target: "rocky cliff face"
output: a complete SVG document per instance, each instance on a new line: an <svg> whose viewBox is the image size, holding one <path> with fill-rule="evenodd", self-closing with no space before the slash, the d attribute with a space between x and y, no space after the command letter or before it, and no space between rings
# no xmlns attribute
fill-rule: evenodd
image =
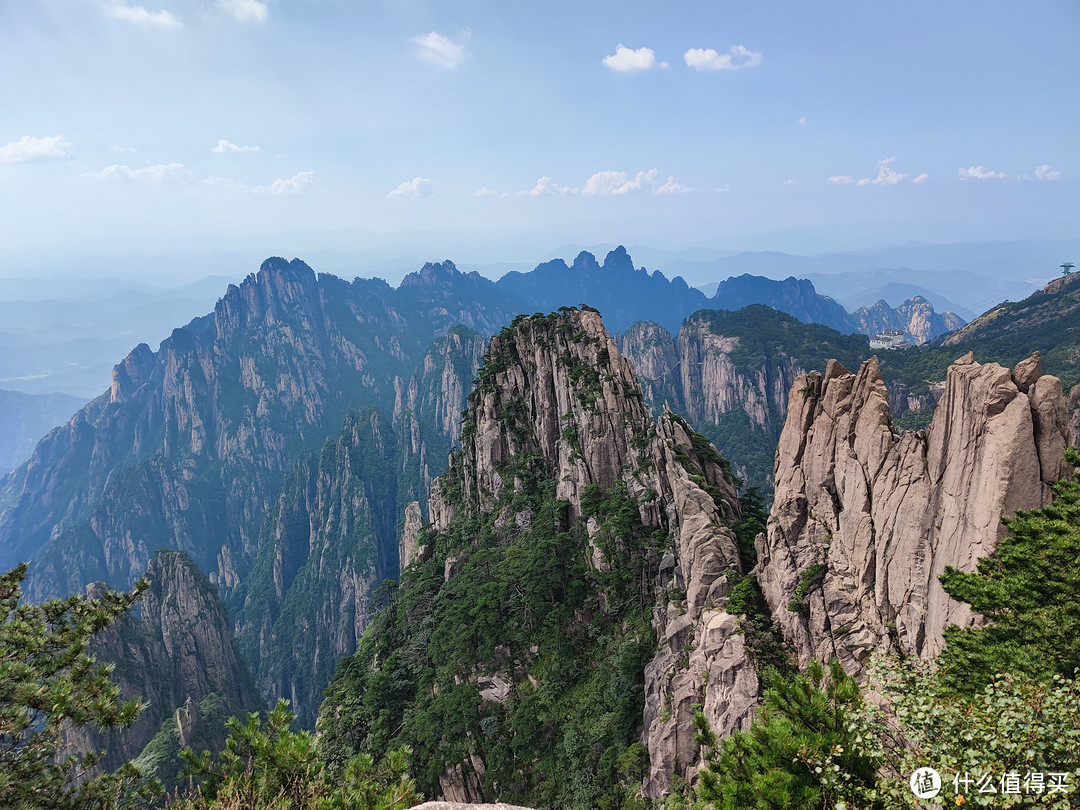
<svg viewBox="0 0 1080 810"><path fill-rule="evenodd" d="M70 730L68 740L83 750L108 747L105 768L113 768L139 754L176 710L214 696L228 716L265 708L246 665L236 649L229 616L215 589L186 554L161 550L152 558L145 575L151 586L141 597L137 615L125 615L93 638L90 651L100 661L117 665L112 678L126 700L139 695L149 704L130 729L104 737L94 729L85 726ZM88 585L87 592L93 599L105 586L101 582Z"/></svg>
<svg viewBox="0 0 1080 810"><path fill-rule="evenodd" d="M349 409L375 404L391 412L401 381L422 375L423 355L433 340L467 315L469 322L488 332L509 320L510 312L500 309L490 282L458 273L450 264L428 266L396 291L379 280L348 283L326 275L318 278L303 262L271 259L237 288L232 285L211 314L175 331L156 353L143 344L115 368L113 387L40 444L30 462L4 479L0 496L0 562L34 558L27 592L33 599L63 594L99 577L118 587L132 582L161 543L188 551L227 595L245 575L254 558L261 522L293 460L337 431ZM461 391L448 390L443 404L451 407Z"/></svg>
<svg viewBox="0 0 1080 810"><path fill-rule="evenodd" d="M241 648L252 666L258 686L270 705L286 697L303 725L313 727L318 707L338 661L353 652L371 617L373 593L384 580L398 578L398 546L394 528L406 503L424 493L421 453L415 452L410 440L412 417L407 415L396 430L374 408L350 414L340 435L326 442L320 454L301 461L289 473L261 533L255 564L236 594L238 635Z"/></svg>
<svg viewBox="0 0 1080 810"><path fill-rule="evenodd" d="M554 329L545 319L524 319L510 335L498 337L491 346L483 385L471 396L469 419L475 426L463 444L464 454L452 463L462 472L465 497L477 511L496 501L506 482L499 471L502 461L538 450L553 467L556 499L568 501L573 517L581 517L583 492L592 485L606 492L621 483L636 501L655 491L655 500L639 505L643 524L667 532L671 546L661 565L654 620L661 651L646 668L644 727L652 765L646 795L659 796L674 773L684 774L698 753L693 741L693 705L701 703L720 734L742 725L754 707L758 683L735 628L736 619L722 611L730 588L723 572L742 569L731 533L722 528L737 519L737 493L718 462L681 419L666 411L653 428L631 366L604 331L599 315L586 311L557 318ZM435 487L430 508L436 531L448 528L455 509ZM510 430L501 414L508 408L523 410ZM672 602L662 596L671 591L686 595ZM656 435L642 447L641 436Z"/></svg>
<svg viewBox="0 0 1080 810"><path fill-rule="evenodd" d="M973 619L969 608L948 598L936 579L947 564L972 571L976 560L992 551L1003 531L999 516L1048 503L1051 484L1065 475L1066 411L1059 380L1042 372L1038 354L1011 370L992 363L980 365L966 355L949 368L943 394L928 430L897 435L893 430L887 394L875 359L867 360L855 374L832 361L825 370L800 377L791 389L787 419L776 456L777 488L766 537L758 537L759 582L775 618L801 659L838 657L848 671L858 672L874 649L887 648L927 657L941 649L943 628L950 624L969 625Z"/></svg>
<svg viewBox="0 0 1080 810"><path fill-rule="evenodd" d="M1080 383L1073 387L1069 393L1067 402L1069 441L1069 446L1076 448L1080 448Z"/></svg>
<svg viewBox="0 0 1080 810"><path fill-rule="evenodd" d="M654 323L637 323L618 338L620 351L632 360L648 402L657 414L666 403L682 414L717 445L721 452L740 463L739 475L757 484L771 484L773 452L786 416L788 392L797 377L831 355L859 361L870 353L864 338L843 336L822 326L802 324L790 316L759 305L738 312L699 312L685 321L676 338Z"/></svg>
<svg viewBox="0 0 1080 810"><path fill-rule="evenodd" d="M554 315L520 318L493 339L465 415L460 450L431 490L428 530L407 532L406 545L419 547L389 616L336 676L318 721L327 738L354 746L409 741L410 729L397 726L388 742L378 720L348 707L390 682L429 684L391 711L424 718L462 700L465 728L473 711L484 732L436 739L417 740L429 769L442 762L435 789L452 801L531 796L555 764L534 770L529 760L561 756L578 734L615 733L574 730L597 711L589 680L629 690L620 705L622 734L639 733L652 761L644 790L658 796L674 774L686 775L697 757L691 722L694 704L702 704L719 732L746 725L757 697L757 681L732 617L723 610L731 588L724 572L743 570L730 526L739 517L737 496L725 463L706 442L670 411L652 421L631 367L604 330L597 312L566 310ZM569 640L579 653L571 670L555 665L554 639ZM557 711L576 715L542 733L545 721L524 719L519 713ZM558 789L587 802L600 799L570 777ZM516 753L511 762L493 746L510 739ZM443 636L457 639L448 659L437 651ZM554 735L534 752L534 733ZM592 758L583 752L574 767L588 769ZM538 566L548 573L517 576ZM610 666L620 667L618 676L602 674ZM569 587L560 599L547 593Z"/></svg>
<svg viewBox="0 0 1080 810"><path fill-rule="evenodd" d="M781 350L778 357L771 357L756 368L737 367L733 356L741 346L741 337L716 334L704 318L687 319L676 340L656 324L638 323L619 338L620 350L633 362L648 400L658 407L667 404L683 413L695 424L718 423L724 414L739 411L744 412L752 426L764 432L780 431L786 409L786 394L795 378L805 372L797 360Z"/></svg>

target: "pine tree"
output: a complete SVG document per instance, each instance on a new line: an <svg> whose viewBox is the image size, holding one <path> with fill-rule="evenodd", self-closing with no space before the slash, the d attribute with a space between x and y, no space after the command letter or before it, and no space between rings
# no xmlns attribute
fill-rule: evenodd
<svg viewBox="0 0 1080 810"><path fill-rule="evenodd" d="M948 566L940 579L948 595L966 603L992 623L980 628L949 627L945 632L947 646L939 658L947 684L965 693L981 690L998 673L1019 672L1047 682L1055 674L1071 679L1080 665L1080 475L1054 485L1054 498L1050 505L1002 519L1010 531L990 556L980 559L975 573L966 573ZM1066 457L1071 465L1080 467L1080 454L1070 449Z"/></svg>
<svg viewBox="0 0 1080 810"><path fill-rule="evenodd" d="M99 751L82 754L63 749L63 725L95 725L104 729L129 727L144 705L137 700L120 702L118 688L109 680L112 665L100 665L86 652L90 638L131 607L148 584L141 580L130 594L107 590L99 600L76 595L35 605L20 604L27 565L23 563L0 577L0 807L57 809L144 807L158 788L130 765L113 774L89 775L102 755Z"/></svg>
<svg viewBox="0 0 1080 810"><path fill-rule="evenodd" d="M718 740L701 711L696 714L697 742L706 749L706 765L700 772L699 795L714 807L724 810L802 808L806 810L832 808L845 801L859 807L875 806L871 798L876 778L876 761L865 754L857 741L861 730L855 721L863 702L857 683L833 660L826 671L820 661L811 661L806 674L777 680L764 696L763 707L748 731L736 731L728 739Z"/></svg>
<svg viewBox="0 0 1080 810"><path fill-rule="evenodd" d="M355 756L340 769L329 767L320 753L316 736L307 731L293 731L290 726L297 716L290 711L288 702L281 699L263 722L253 713L244 721L232 717L226 724L230 732L225 748L215 760L205 751L197 755L189 748L181 753L187 773L197 782L185 797L177 797L167 805L167 810L404 810L423 800L408 772L409 748L395 750L378 760L366 753Z"/></svg>

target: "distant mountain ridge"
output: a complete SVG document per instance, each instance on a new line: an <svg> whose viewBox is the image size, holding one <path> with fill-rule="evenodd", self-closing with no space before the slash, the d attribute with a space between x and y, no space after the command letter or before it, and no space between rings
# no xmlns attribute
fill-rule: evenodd
<svg viewBox="0 0 1080 810"><path fill-rule="evenodd" d="M524 311L548 312L561 307L586 303L602 311L608 328L620 334L636 323L643 321L656 322L672 333L677 332L685 318L702 309L738 310L752 304L763 304L791 315L805 323L820 323L844 333L866 333L869 328L903 328L912 342L921 343L962 325L964 321L953 313L938 314L927 299L912 299L895 308L879 300L872 318L848 313L837 301L816 291L811 281L789 277L781 281L745 273L720 282L711 298L695 287L689 287L680 275L669 280L662 272L636 268L624 247L620 246L609 252L601 266L594 255L583 250L569 266L561 258L544 263L528 273L508 272L494 284L522 304ZM890 324L886 327L877 327L878 322Z"/></svg>

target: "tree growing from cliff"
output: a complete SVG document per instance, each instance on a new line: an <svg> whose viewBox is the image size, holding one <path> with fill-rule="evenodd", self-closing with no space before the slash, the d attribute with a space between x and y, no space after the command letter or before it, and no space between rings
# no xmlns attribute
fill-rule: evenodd
<svg viewBox="0 0 1080 810"><path fill-rule="evenodd" d="M1056 674L1070 679L1080 666L1080 475L1054 485L1054 500L1047 506L1002 519L1009 531L992 554L979 560L975 573L966 573L949 566L940 578L945 591L954 598L966 602L992 623L978 628L949 627L945 631L946 647L939 658L945 681L956 690L973 693L988 685L995 674L1019 672L1046 682ZM1070 449L1065 456L1071 465L1080 467L1080 454Z"/></svg>
<svg viewBox="0 0 1080 810"><path fill-rule="evenodd" d="M842 803L855 807L875 807L876 762L861 745L862 737L871 735L869 722L858 722L863 701L857 685L834 658L826 668L820 661L811 661L806 674L777 680L764 696L763 707L748 731L737 731L722 741L715 736L702 712L696 714L697 742L705 748L705 766L700 773L699 796L719 810L802 808L832 808Z"/></svg>
<svg viewBox="0 0 1080 810"><path fill-rule="evenodd" d="M87 652L90 638L131 607L148 584L141 580L130 594L108 591L96 601L79 595L35 605L21 604L21 585L28 571L25 563L0 576L0 806L7 808L48 808L53 809L146 807L158 788L129 764L115 773L85 778L102 756L98 751L82 754L63 749L62 726L93 724L104 729L128 728L143 706L138 700L120 702L118 688L110 680L111 666L99 666Z"/></svg>

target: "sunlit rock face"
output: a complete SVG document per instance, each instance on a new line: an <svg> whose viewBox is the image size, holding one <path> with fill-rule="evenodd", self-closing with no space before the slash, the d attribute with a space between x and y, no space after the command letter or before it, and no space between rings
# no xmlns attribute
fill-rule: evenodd
<svg viewBox="0 0 1080 810"><path fill-rule="evenodd" d="M993 363L979 365L968 355L951 366L929 430L897 435L893 430L887 393L875 358L865 362L856 374L832 361L823 375L815 371L797 379L791 390L787 418L776 455L776 495L766 535L758 538L759 580L774 617L801 660L839 658L847 670L858 673L872 652L883 647L926 658L942 649L942 629L951 624L969 626L975 620L969 607L946 596L937 578L948 564L971 572L977 559L992 552L1004 531L1000 516L1049 503L1052 484L1068 473L1063 455L1067 440L1066 407L1058 378L1043 374L1037 354L1010 370Z"/></svg>

